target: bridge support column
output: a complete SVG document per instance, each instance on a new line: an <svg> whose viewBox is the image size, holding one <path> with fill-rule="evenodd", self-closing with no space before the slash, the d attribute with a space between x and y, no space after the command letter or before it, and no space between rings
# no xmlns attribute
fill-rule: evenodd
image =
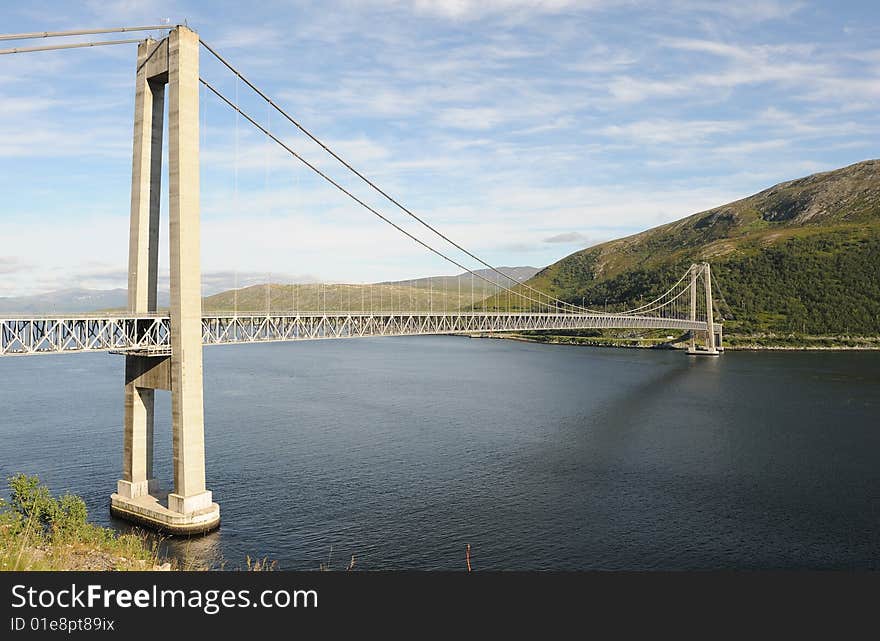
<svg viewBox="0 0 880 641"><path fill-rule="evenodd" d="M199 198L199 43L197 34L179 25L161 42L147 40L139 46L135 109L129 272L129 311L145 315L156 311L158 256L159 204L165 87L168 83L170 263L171 291L170 317L171 355L126 355L126 369L123 477L111 499L112 514L172 534L202 533L218 527L220 519L219 507L206 487L205 470L202 351ZM154 389L171 391L174 483L173 492L163 495L152 475Z"/></svg>
<svg viewBox="0 0 880 641"><path fill-rule="evenodd" d="M707 322L706 343L706 350L708 354L714 355L718 354L715 343L714 311L713 307L711 281L711 271L709 263L703 264L704 274L705 297L706 307Z"/></svg>
<svg viewBox="0 0 880 641"><path fill-rule="evenodd" d="M708 262L701 265L692 265L690 288L691 305L690 314L690 320L695 321L696 317L697 277L702 273L704 284L706 315L705 349L697 349L695 332L691 330L691 342L687 354L696 355L704 355L715 356L719 355L719 351L716 347L716 327L714 323L711 283L711 271Z"/></svg>
<svg viewBox="0 0 880 641"><path fill-rule="evenodd" d="M697 300L696 296L697 288L697 277L698 273L696 264L692 264L690 270L690 321L696 321L696 308ZM691 329L690 336L690 340L689 353L696 353L696 339L695 332Z"/></svg>
<svg viewBox="0 0 880 641"><path fill-rule="evenodd" d="M153 427L154 393L152 389L139 388L130 383L125 386L124 434L123 457L123 478L117 482L117 494L124 498L134 499L158 491L158 484L153 475Z"/></svg>
<svg viewBox="0 0 880 641"><path fill-rule="evenodd" d="M195 514L214 508L219 521L219 508L212 500L211 491L206 491L204 437L202 348L199 184L199 43L197 34L180 26L169 35L168 83L169 87L169 159L171 294L171 354L174 493L169 495L169 509L184 514Z"/></svg>

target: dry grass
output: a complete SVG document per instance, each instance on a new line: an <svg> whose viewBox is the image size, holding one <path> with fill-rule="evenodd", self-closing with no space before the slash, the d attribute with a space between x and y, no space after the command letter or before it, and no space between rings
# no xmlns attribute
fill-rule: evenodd
<svg viewBox="0 0 880 641"><path fill-rule="evenodd" d="M162 560L158 553L158 546L151 545L146 535L138 534L123 534L110 537L102 536L99 540L93 536L59 538L42 536L32 530L17 532L7 525L0 527L0 571L42 571L69 570L102 571L108 570L121 571L170 570L171 564Z"/></svg>

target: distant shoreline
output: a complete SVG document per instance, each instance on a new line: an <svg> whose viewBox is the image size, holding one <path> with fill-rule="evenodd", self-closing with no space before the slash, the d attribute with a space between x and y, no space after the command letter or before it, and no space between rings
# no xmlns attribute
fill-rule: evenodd
<svg viewBox="0 0 880 641"><path fill-rule="evenodd" d="M647 349L683 351L687 348L661 342L651 344L639 343L635 341L613 340L599 338L593 339L586 337L531 337L518 334L488 333L463 334L467 338L499 339L540 344L566 345L580 347L599 347L633 349ZM879 345L839 346L744 345L723 345L723 351L880 351ZM561 338L569 340L559 340Z"/></svg>
<svg viewBox="0 0 880 641"><path fill-rule="evenodd" d="M880 346L724 346L724 351L867 351L880 351Z"/></svg>

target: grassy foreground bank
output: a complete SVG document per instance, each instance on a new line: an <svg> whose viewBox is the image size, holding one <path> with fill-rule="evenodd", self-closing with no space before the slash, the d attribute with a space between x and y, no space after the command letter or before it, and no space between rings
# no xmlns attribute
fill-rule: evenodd
<svg viewBox="0 0 880 641"><path fill-rule="evenodd" d="M160 562L157 544L150 542L146 536L123 534L88 522L86 505L81 497L67 493L56 498L37 476L18 474L9 479L10 501L0 500L0 571L45 570L170 570L170 564Z"/></svg>

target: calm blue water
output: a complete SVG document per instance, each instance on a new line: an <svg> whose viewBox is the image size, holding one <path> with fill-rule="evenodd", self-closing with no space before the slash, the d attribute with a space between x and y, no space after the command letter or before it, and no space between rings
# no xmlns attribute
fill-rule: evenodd
<svg viewBox="0 0 880 641"><path fill-rule="evenodd" d="M332 566L343 567L353 553L360 569L464 569L464 546L470 542L475 569L880 568L880 353L727 353L717 359L696 359L674 352L570 347L448 337L427 336L205 348L207 475L223 517L221 530L204 538L170 545L171 554L225 559L227 568L243 567L246 555L276 559L281 569L317 569L333 548ZM108 515L108 499L121 472L122 357L95 354L0 359L0 477L19 471L40 475L54 490L81 493L97 522L125 527ZM168 394L157 393L157 475L168 483L172 477Z"/></svg>

